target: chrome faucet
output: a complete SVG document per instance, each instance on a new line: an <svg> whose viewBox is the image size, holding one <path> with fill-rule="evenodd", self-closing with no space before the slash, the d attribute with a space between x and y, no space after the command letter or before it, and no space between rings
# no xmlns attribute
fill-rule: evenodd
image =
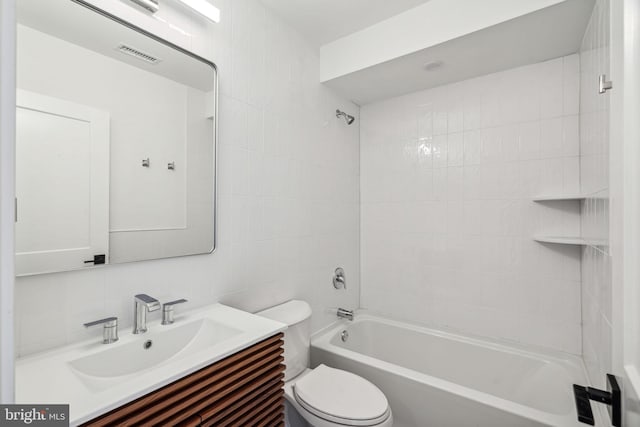
<svg viewBox="0 0 640 427"><path fill-rule="evenodd" d="M134 296L134 324L133 333L136 334L144 333L147 331L146 318L147 311L152 312L160 309L160 304L158 300L145 294L139 294Z"/></svg>
<svg viewBox="0 0 640 427"><path fill-rule="evenodd" d="M338 308L337 312L337 316L340 318L343 318L353 321L354 317L354 313L353 310L347 310L342 308Z"/></svg>

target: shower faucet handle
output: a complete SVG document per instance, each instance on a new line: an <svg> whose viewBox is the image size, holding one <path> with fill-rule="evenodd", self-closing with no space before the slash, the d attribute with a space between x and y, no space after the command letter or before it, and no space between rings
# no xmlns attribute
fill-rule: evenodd
<svg viewBox="0 0 640 427"><path fill-rule="evenodd" d="M163 304L162 311L162 325L169 325L174 323L174 305L180 304L188 302L186 299L180 299Z"/></svg>
<svg viewBox="0 0 640 427"><path fill-rule="evenodd" d="M335 289L345 289L345 291L347 286L346 283L346 279L344 269L340 267L337 267L334 273L333 281L333 285Z"/></svg>

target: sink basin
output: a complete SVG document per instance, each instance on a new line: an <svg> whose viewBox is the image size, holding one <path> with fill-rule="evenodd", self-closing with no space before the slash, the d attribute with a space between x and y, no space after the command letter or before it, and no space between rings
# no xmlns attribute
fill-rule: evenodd
<svg viewBox="0 0 640 427"><path fill-rule="evenodd" d="M148 322L149 331L143 334L133 334L130 328L121 328L119 341L106 345L95 336L88 340L45 352L21 358L16 362L16 403L40 402L70 404L69 422L71 426L79 425L111 410L132 401L276 334L285 330L287 325L219 304L214 304L181 313L172 325L161 325L160 319Z"/></svg>
<svg viewBox="0 0 640 427"><path fill-rule="evenodd" d="M241 331L208 319L198 319L168 330L157 330L138 335L139 340L120 345L117 344L100 352L71 361L70 364L75 372L91 377L104 378L111 378L134 374L154 367L182 354L189 355L242 333Z"/></svg>

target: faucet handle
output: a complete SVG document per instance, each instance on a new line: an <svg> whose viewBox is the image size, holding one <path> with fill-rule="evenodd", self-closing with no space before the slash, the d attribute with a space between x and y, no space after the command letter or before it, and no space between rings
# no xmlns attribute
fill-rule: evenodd
<svg viewBox="0 0 640 427"><path fill-rule="evenodd" d="M347 287L345 273L343 268L339 267L335 269L333 280L333 285L335 289L345 289L345 291Z"/></svg>
<svg viewBox="0 0 640 427"><path fill-rule="evenodd" d="M102 324L104 324L104 327L110 327L117 326L117 322L118 318L116 317L109 317L103 319L90 322L84 324L85 327L90 327Z"/></svg>
<svg viewBox="0 0 640 427"><path fill-rule="evenodd" d="M180 299L163 304L162 313L162 325L168 325L174 323L174 305L180 304L188 302L186 299Z"/></svg>
<svg viewBox="0 0 640 427"><path fill-rule="evenodd" d="M99 325L103 325L103 344L109 344L118 341L118 317L109 317L106 318L90 322L83 324L87 328Z"/></svg>

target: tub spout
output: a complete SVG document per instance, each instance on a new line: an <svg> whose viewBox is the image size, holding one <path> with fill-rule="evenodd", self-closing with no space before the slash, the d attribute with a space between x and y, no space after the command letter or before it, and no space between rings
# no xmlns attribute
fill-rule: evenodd
<svg viewBox="0 0 640 427"><path fill-rule="evenodd" d="M347 310L342 308L338 308L337 312L337 316L340 318L343 318L353 321L354 317L354 315L353 310Z"/></svg>

